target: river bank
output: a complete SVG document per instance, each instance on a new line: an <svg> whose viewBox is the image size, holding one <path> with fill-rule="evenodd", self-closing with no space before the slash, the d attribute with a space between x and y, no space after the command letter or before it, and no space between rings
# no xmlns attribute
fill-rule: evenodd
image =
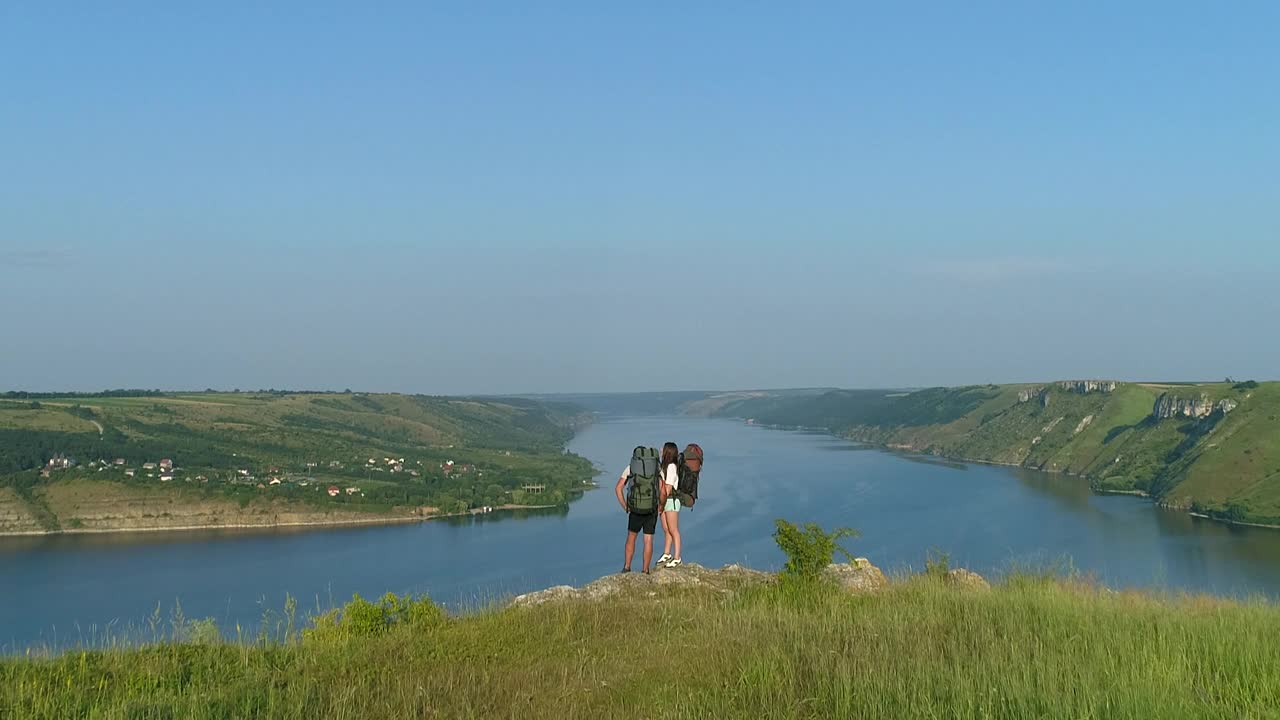
<svg viewBox="0 0 1280 720"><path fill-rule="evenodd" d="M1233 520L1195 511L1185 506L1163 503L1144 491L1095 487L1090 475L1057 468L1031 466L1020 463L998 461L925 451L911 444L871 441L852 433L837 433L828 428L801 426L790 427L777 425L747 422L749 426L796 432L818 432L825 433L832 437L856 443L860 445L910 457L931 458L950 461L1000 467L1025 469L1055 475L1067 476L1084 480L1091 493L1101 496L1129 496L1148 500L1154 506L1167 510L1186 513L1189 517L1207 520L1227 526L1258 528L1272 530L1280 530L1280 524L1272 524Z"/></svg>
<svg viewBox="0 0 1280 720"><path fill-rule="evenodd" d="M1057 468L1031 466L1021 463L1005 462L925 451L913 445L900 443L870 441L853 433L838 434L828 428L806 427L790 427L757 423L747 423L751 426L775 430L802 432L823 432L834 438L856 443L863 446L909 457L929 458L964 463L1029 470L1084 480L1091 493L1101 496L1130 496L1147 500L1154 506L1167 510L1185 513L1190 517L1207 520L1227 526L1232 526L1280 530L1280 524L1272 524L1233 520L1192 510L1187 506L1160 502L1145 491L1095 487L1090 475Z"/></svg>
<svg viewBox="0 0 1280 720"><path fill-rule="evenodd" d="M140 525L102 528L66 528L55 530L24 530L0 531L0 538L75 535L99 535L129 533L149 533L230 530L259 530L307 528L322 529L350 526L362 526L388 524L402 524L480 515L499 512L554 509L558 505L533 505L505 504L498 506L471 509L465 512L421 515L406 515L390 517L332 518L253 523L239 522L181 525L145 526Z"/></svg>
<svg viewBox="0 0 1280 720"><path fill-rule="evenodd" d="M63 535L99 535L123 533L148 533L250 529L264 530L282 528L297 528L312 527L316 529L349 526L420 522L442 516L398 516L349 519L326 519L322 520L258 523L227 523L192 525L154 526L131 526L108 528L67 528L56 530L24 531L0 531L0 538L10 537L56 536Z"/></svg>
<svg viewBox="0 0 1280 720"><path fill-rule="evenodd" d="M245 505L226 497L185 493L170 488L134 487L108 482L79 481L46 486L39 496L22 495L9 488L0 488L0 537L81 536L128 533L188 532L220 530L320 529L349 526L397 524L484 514L492 512L547 509L555 504L510 503L447 513L434 506L418 506L363 509L358 506L323 507L283 498L260 499Z"/></svg>
<svg viewBox="0 0 1280 720"><path fill-rule="evenodd" d="M1056 475L1063 475L1084 480L1092 493L1102 496L1130 496L1149 501L1152 505L1167 510L1184 513L1191 517L1207 520L1229 526L1260 528L1272 530L1280 530L1280 525L1233 520L1191 510L1186 506L1161 502L1144 491L1095 487L1089 475L1065 470L1031 467L1016 463L1008 463L950 456L938 454L924 454L929 456L962 462L1025 469Z"/></svg>

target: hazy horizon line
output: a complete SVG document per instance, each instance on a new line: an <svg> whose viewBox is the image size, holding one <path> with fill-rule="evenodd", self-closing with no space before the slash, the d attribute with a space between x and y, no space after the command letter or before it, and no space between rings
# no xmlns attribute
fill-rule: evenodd
<svg viewBox="0 0 1280 720"><path fill-rule="evenodd" d="M642 395L699 393L712 394L817 391L901 391L912 392L934 388L957 388L993 385L1033 385L1069 381L1114 381L1120 383L1161 385L1189 385L1222 384L1229 382L1276 382L1271 379L1172 380L1168 379L1141 380L1101 377L1057 378L1052 380L973 383L946 385L876 386L836 386L828 385L718 389L696 388L630 390L591 390L516 392L488 392L437 393L421 391L299 388L242 388L222 389L207 387L203 389L152 388L106 388L99 390L66 389L56 390L0 390L0 398L25 395L51 397L93 396L109 393L157 393L163 395L210 394L390 394L437 397L536 398L574 396Z"/></svg>

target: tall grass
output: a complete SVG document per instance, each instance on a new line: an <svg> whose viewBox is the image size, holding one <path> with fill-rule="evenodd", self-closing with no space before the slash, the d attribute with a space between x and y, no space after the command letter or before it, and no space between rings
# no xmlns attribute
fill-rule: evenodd
<svg viewBox="0 0 1280 720"><path fill-rule="evenodd" d="M596 602L576 601L525 608L492 609L449 620L424 605L364 603L359 629L340 614L316 625L321 630L243 644L169 642L138 648L66 653L50 659L0 661L0 717L7 718L648 718L1031 718L1276 717L1280 703L1280 608L1267 603L1112 592L1092 585L1041 576L1014 575L990 592L956 590L934 576L908 578L875 595L849 596L822 585L774 584L746 588L732 596L681 587L631 593Z"/></svg>

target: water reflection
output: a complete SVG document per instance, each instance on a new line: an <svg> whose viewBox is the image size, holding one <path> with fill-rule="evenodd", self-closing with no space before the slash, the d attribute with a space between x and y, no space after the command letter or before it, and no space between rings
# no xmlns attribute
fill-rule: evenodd
<svg viewBox="0 0 1280 720"><path fill-rule="evenodd" d="M433 521L456 527L466 527L488 523L544 517L567 517L570 512L570 506L555 506L542 508L498 508L486 513L479 513L441 518Z"/></svg>
<svg viewBox="0 0 1280 720"><path fill-rule="evenodd" d="M910 462L925 465L948 468L954 470L965 471L969 469L970 465L965 463L929 455L916 453L900 452L895 452L891 453L901 459Z"/></svg>

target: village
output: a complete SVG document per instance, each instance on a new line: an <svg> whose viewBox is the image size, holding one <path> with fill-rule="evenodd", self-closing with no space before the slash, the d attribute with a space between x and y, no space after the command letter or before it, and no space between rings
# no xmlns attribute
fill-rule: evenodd
<svg viewBox="0 0 1280 720"><path fill-rule="evenodd" d="M423 479L428 467L422 460L411 462L402 457L384 457L380 459L371 457L362 462L358 459L349 464L340 460L330 460L323 464L314 460L303 463L298 473L281 466L269 465L258 470L242 467L220 474L188 474L170 458L144 462L134 468L123 458L93 460L82 467L88 471L121 473L126 478L148 478L164 484L177 481L206 484L212 481L229 485L250 486L263 491L278 487L313 488L317 492L322 490L332 497L343 495L364 497L364 493L359 485L337 485L319 481L316 476L320 473L352 475L382 473L393 476L401 474L409 478ZM436 474L446 477L474 474L479 478L485 475L472 464L446 460L429 466ZM40 468L39 475L43 478L53 478L55 473L81 467L73 456L60 453L54 455Z"/></svg>

